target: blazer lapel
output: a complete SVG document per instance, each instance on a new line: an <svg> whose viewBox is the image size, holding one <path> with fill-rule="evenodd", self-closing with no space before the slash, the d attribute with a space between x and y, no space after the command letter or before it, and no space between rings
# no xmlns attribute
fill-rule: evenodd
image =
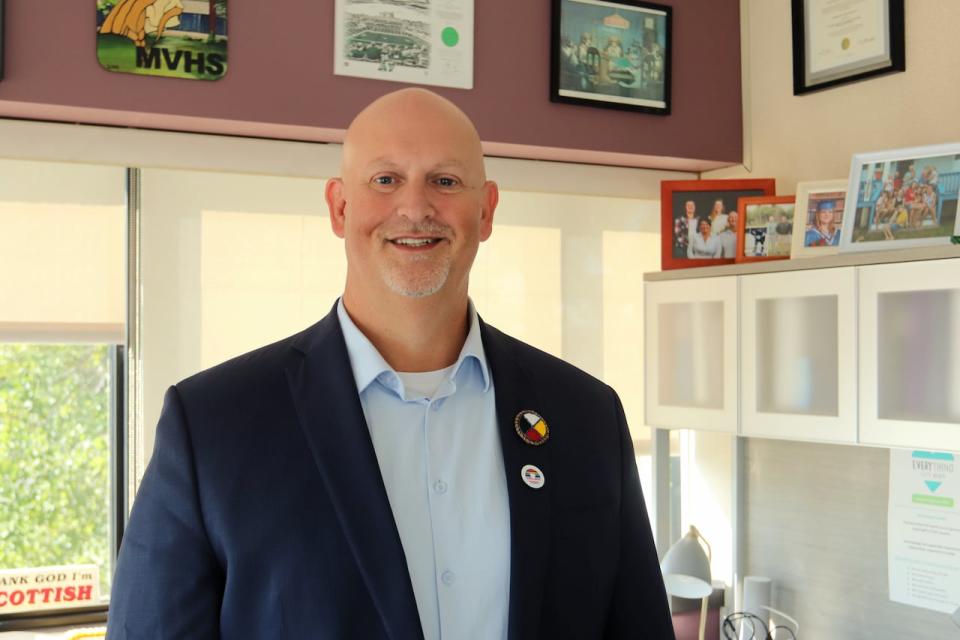
<svg viewBox="0 0 960 640"><path fill-rule="evenodd" d="M549 548L543 541L549 539L552 490L549 441L540 446L527 445L516 433L514 420L521 411L530 410L540 413L549 426L552 417L543 413L530 376L516 359L504 335L481 321L481 332L485 355L494 381L497 418L502 446L510 510L511 534L511 564L509 618L509 640L525 640L538 637ZM540 489L531 489L522 481L521 470L527 464L535 465L543 472L545 483Z"/></svg>
<svg viewBox="0 0 960 640"><path fill-rule="evenodd" d="M364 417L345 344L334 307L331 313L296 339L293 346L303 354L303 359L287 368L287 377L301 426L362 575L390 638L396 640L423 637L416 603L400 539L386 493L372 441Z"/></svg>

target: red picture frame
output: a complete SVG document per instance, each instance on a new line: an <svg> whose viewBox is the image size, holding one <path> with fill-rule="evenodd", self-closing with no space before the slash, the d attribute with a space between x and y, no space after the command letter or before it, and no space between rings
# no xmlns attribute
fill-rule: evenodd
<svg viewBox="0 0 960 640"><path fill-rule="evenodd" d="M667 270L735 263L735 255L723 256L733 250L722 250L719 257L713 257L710 247L715 248L715 243L696 242L698 246L691 248L694 243L693 233L690 228L689 206L693 204L694 212L693 219L710 215L719 200L725 212L737 211L738 198L756 196L774 196L776 192L775 179L771 178L755 179L661 181L661 269ZM718 228L723 225L710 224Z"/></svg>
<svg viewBox="0 0 960 640"><path fill-rule="evenodd" d="M795 211L796 196L791 194L786 196L773 196L743 197L738 199L737 244L735 262L740 263L789 259L791 250ZM779 247L786 247L787 254L757 256L753 255L745 255L746 251L749 208L759 205L773 205L780 209L782 205L791 205L789 219L785 222L779 218L780 214L762 229L758 227L757 231L762 237L758 238L754 236L754 242L760 241L765 247L765 251L771 250L775 243ZM783 232L781 227L785 225L789 227L789 231Z"/></svg>

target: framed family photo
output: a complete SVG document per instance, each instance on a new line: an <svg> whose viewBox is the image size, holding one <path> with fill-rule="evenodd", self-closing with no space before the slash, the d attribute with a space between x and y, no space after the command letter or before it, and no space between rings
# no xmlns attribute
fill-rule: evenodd
<svg viewBox="0 0 960 640"><path fill-rule="evenodd" d="M957 205L960 194L960 142L853 155L840 241L840 252L870 251L950 244L953 236L960 234L960 222L957 215Z"/></svg>
<svg viewBox="0 0 960 640"><path fill-rule="evenodd" d="M790 258L793 239L795 204L795 196L781 196L742 197L738 202L736 263L786 259Z"/></svg>
<svg viewBox="0 0 960 640"><path fill-rule="evenodd" d="M846 198L847 180L842 179L823 181L800 182L797 186L792 248L791 253L792 258L816 257L838 253Z"/></svg>
<svg viewBox="0 0 960 640"><path fill-rule="evenodd" d="M738 198L753 196L773 196L775 192L775 179L764 179L661 181L661 265L664 270L734 263L737 244L736 230Z"/></svg>
<svg viewBox="0 0 960 640"><path fill-rule="evenodd" d="M841 2L834 0L792 0L793 64L794 94L798 95L905 69L904 0L857 0Z"/></svg>
<svg viewBox="0 0 960 640"><path fill-rule="evenodd" d="M633 0L553 0L552 16L550 100L557 102L639 111L663 115L670 113L671 7Z"/></svg>

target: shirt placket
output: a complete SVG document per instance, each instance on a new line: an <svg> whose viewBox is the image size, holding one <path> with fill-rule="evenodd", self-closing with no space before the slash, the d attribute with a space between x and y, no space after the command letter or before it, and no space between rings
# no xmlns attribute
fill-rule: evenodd
<svg viewBox="0 0 960 640"><path fill-rule="evenodd" d="M440 387L432 400L427 403L424 420L430 517L432 525L438 607L440 620L441 638L448 636L451 622L451 617L458 608L458 584L465 576L461 575L457 560L459 556L456 546L460 537L457 533L457 506L455 502L456 463L448 453L450 449L451 430L459 427L453 419L455 382L447 379Z"/></svg>

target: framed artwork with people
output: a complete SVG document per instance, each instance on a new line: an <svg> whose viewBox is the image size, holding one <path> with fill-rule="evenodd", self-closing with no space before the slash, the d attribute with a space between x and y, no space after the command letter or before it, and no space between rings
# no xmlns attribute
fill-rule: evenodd
<svg viewBox="0 0 960 640"><path fill-rule="evenodd" d="M846 198L847 181L842 179L834 180L801 182L797 185L796 200L791 258L816 257L838 253Z"/></svg>
<svg viewBox="0 0 960 640"><path fill-rule="evenodd" d="M639 111L663 115L670 114L671 7L633 0L553 0L552 17L550 100L557 102Z"/></svg>
<svg viewBox="0 0 960 640"><path fill-rule="evenodd" d="M743 197L738 200L736 263L786 259L790 258L794 223L795 195L778 196Z"/></svg>
<svg viewBox="0 0 960 640"><path fill-rule="evenodd" d="M957 211L960 194L960 143L948 144L857 154L852 159L840 240L840 252L852 252L919 247L951 243L951 238L960 234L960 222Z"/></svg>
<svg viewBox="0 0 960 640"><path fill-rule="evenodd" d="M774 179L758 179L661 181L661 265L663 270L734 263L736 254L737 240L736 232L738 213L737 206L739 198L754 196L774 196L776 189Z"/></svg>

